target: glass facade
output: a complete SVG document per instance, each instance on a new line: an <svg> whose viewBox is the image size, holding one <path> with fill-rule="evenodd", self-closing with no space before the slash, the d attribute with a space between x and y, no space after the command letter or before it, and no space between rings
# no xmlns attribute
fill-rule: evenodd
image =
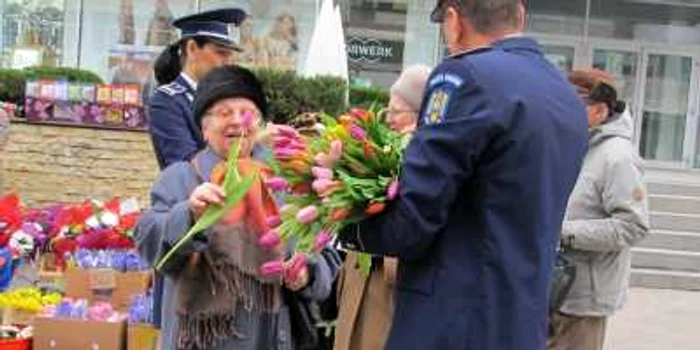
<svg viewBox="0 0 700 350"><path fill-rule="evenodd" d="M576 0L566 1L532 0L528 2L529 10L528 32L539 38L549 59L564 72L574 68L596 67L615 74L617 87L628 104L635 121L635 138L641 155L651 164L666 167L700 167L700 145L698 141L698 64L700 57L700 4L684 1L654 0Z"/></svg>
<svg viewBox="0 0 700 350"><path fill-rule="evenodd" d="M651 0L528 0L528 33L538 38L548 58L563 72L578 68L594 67L611 72L616 76L616 84L636 120L635 138L641 154L651 163L670 167L700 167L700 151L698 113L700 103L698 99L700 47L700 5L687 1ZM169 24L173 18L189 13L226 6L237 6L246 9L250 16L239 31L240 41L244 51L236 56L236 62L255 66L272 67L302 71L307 58L312 34L317 23L321 0L125 0L103 1L73 0L0 0L0 67L15 68L37 65L77 67L95 72L108 83L123 84L140 83L146 95L153 85L151 64L154 57L177 34ZM336 0L341 12L347 48L349 76L352 83L388 88L402 69L408 65L418 63L433 65L445 54L437 25L430 23L428 14L437 0Z"/></svg>

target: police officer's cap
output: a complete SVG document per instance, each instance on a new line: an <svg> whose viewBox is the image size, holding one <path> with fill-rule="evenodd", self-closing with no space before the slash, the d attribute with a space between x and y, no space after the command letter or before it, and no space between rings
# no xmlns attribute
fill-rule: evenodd
<svg viewBox="0 0 700 350"><path fill-rule="evenodd" d="M177 19L173 22L173 26L181 30L181 39L196 37L206 37L223 46L233 49L239 49L229 30L231 24L238 26L244 21L247 16L246 12L241 9L235 8L226 8L224 9L218 9L185 16Z"/></svg>

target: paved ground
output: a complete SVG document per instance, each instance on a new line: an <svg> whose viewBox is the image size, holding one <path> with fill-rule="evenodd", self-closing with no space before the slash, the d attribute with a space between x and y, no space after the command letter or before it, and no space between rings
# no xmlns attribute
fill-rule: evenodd
<svg viewBox="0 0 700 350"><path fill-rule="evenodd" d="M633 289L630 294L629 301L625 308L612 318L608 332L605 350L700 350L700 292L693 292L647 289Z"/></svg>

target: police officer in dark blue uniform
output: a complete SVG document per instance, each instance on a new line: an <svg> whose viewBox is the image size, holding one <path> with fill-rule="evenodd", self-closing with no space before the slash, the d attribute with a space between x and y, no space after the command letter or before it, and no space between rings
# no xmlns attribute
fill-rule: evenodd
<svg viewBox="0 0 700 350"><path fill-rule="evenodd" d="M587 116L585 108L572 87L545 58L538 44L520 33L524 25L525 10L521 0L441 0L433 13L433 21L440 23L451 55L438 65L428 81L418 128L405 152L400 181L400 194L384 213L366 220L341 232L341 240L346 247L376 254L397 255L399 259L395 312L387 349L454 350L541 350L546 348L548 284L553 270L555 251L568 198L577 178L587 146Z"/></svg>
<svg viewBox="0 0 700 350"><path fill-rule="evenodd" d="M229 33L230 24L239 25L247 15L241 9L220 9L186 16L172 22L181 32L180 40L168 46L155 62L154 69L156 79L160 85L153 94L148 104L149 129L159 165L162 169L175 162L187 160L205 145L200 129L195 125L192 113L192 104L198 80L212 69L230 62L234 51L239 48Z"/></svg>

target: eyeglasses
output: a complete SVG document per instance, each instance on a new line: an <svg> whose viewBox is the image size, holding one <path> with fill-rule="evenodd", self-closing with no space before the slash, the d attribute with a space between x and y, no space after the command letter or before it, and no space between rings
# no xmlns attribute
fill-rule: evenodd
<svg viewBox="0 0 700 350"><path fill-rule="evenodd" d="M417 114L417 111L411 110L402 110L386 109L388 110L384 110L383 115L381 116L383 120L387 121L391 118L404 113L411 114Z"/></svg>
<svg viewBox="0 0 700 350"><path fill-rule="evenodd" d="M260 114L258 111L251 109L238 109L222 108L218 108L206 113L207 117L209 115L214 116L218 119L223 121L228 120L237 115L240 119L242 124L249 128L253 126L256 121L259 125L261 122Z"/></svg>

